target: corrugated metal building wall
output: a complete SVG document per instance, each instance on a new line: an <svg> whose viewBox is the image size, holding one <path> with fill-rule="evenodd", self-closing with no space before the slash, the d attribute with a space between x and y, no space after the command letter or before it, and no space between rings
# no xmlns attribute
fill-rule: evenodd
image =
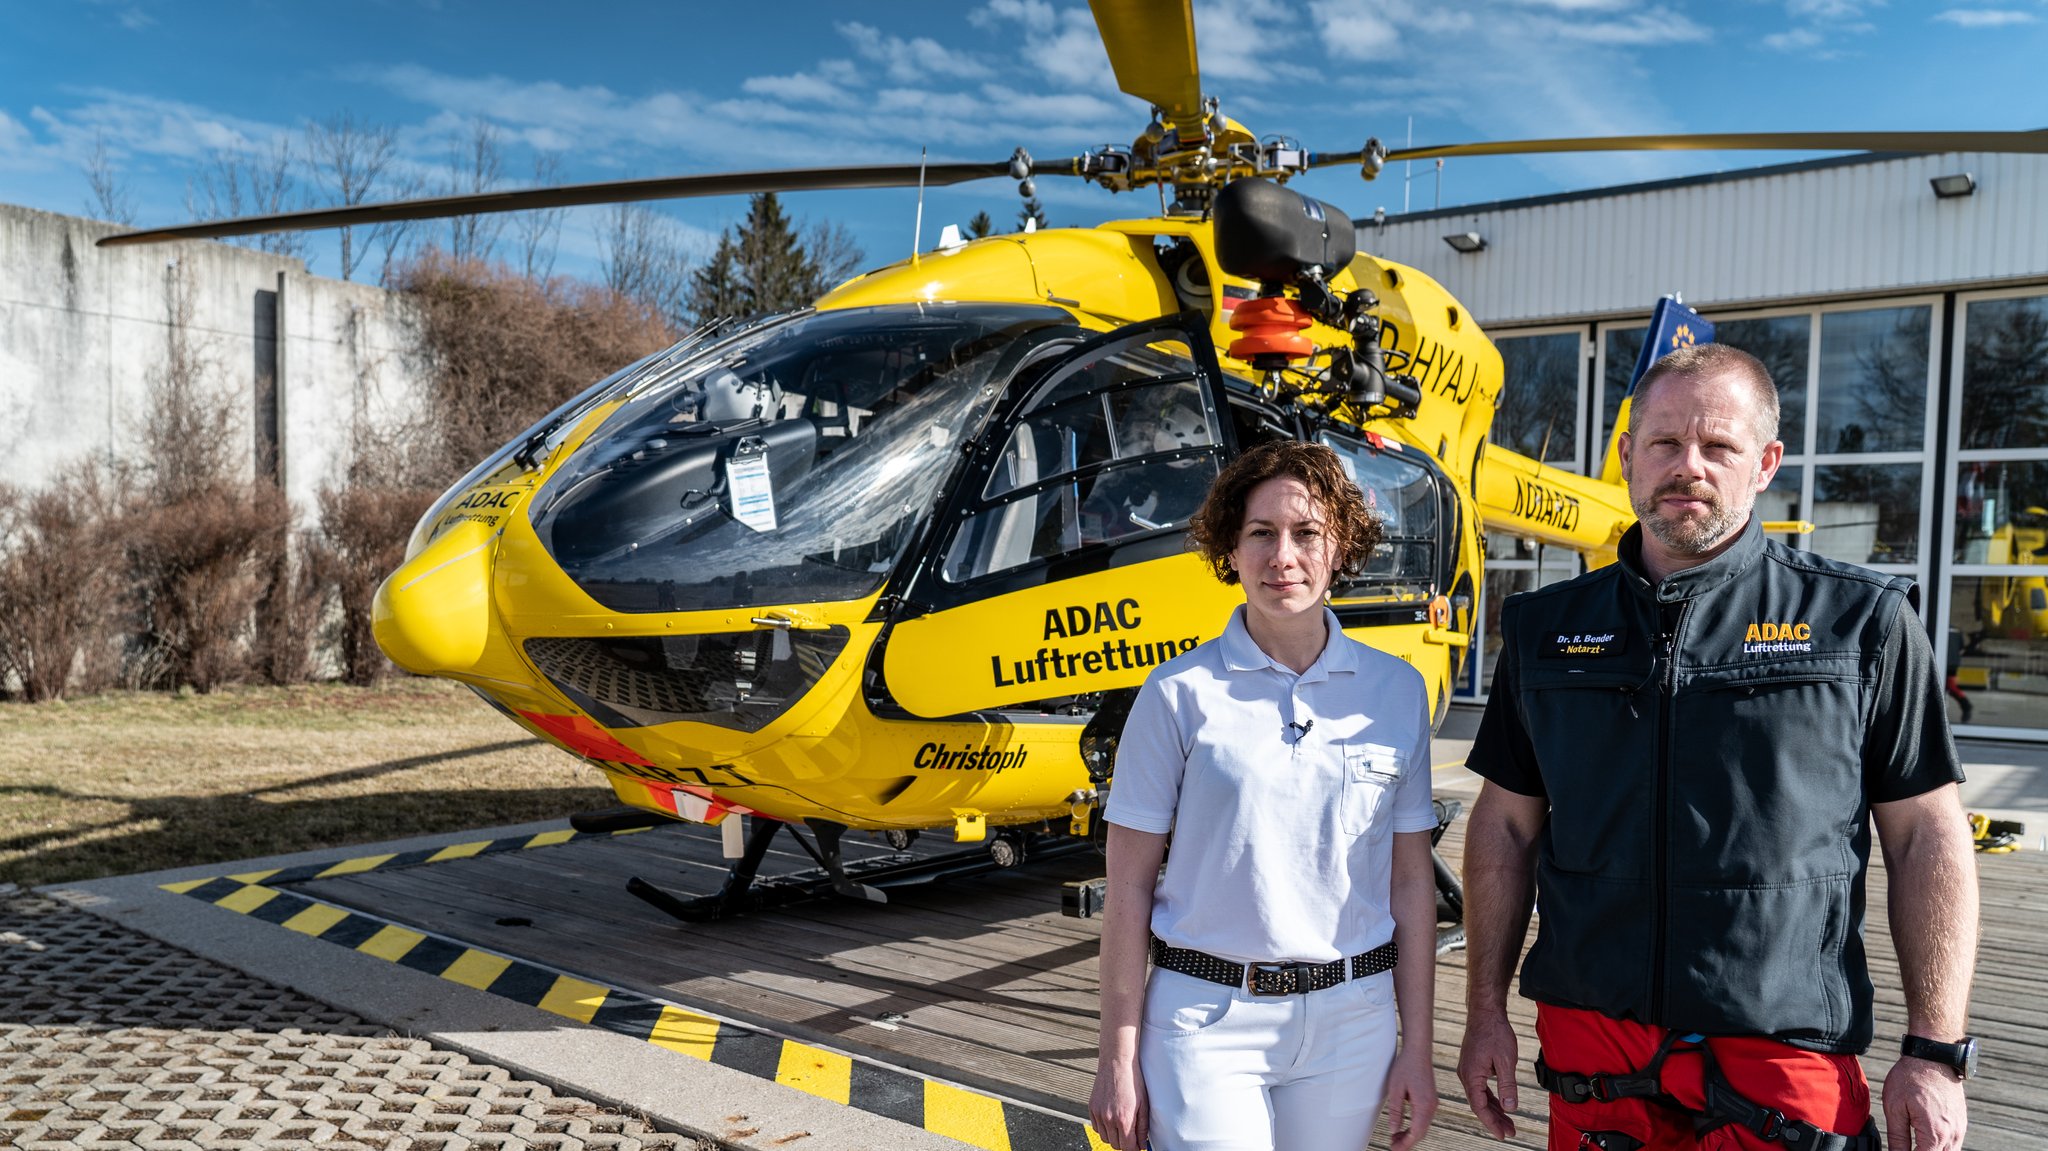
<svg viewBox="0 0 2048 1151"><path fill-rule="evenodd" d="M1925 589L1922 610L1949 682L1951 716L1979 734L2048 740L2048 155L1970 154L1847 157L1359 221L1360 249L1419 268L1454 292L1501 346L1508 376L1493 439L1562 467L1582 470L1601 457L1654 300L1674 291L1719 326L1721 339L1755 352L1771 366L1785 409L1786 464L1758 504L1768 518L1811 519L1819 528L1792 545L1918 579ZM1491 538L1485 621L1509 593L1576 574L1577 557ZM1496 645L1484 638L1464 692L1483 696ZM1975 185L1968 195L1937 197L1931 180L1968 173ZM1478 252L1456 251L1444 237L1471 232L1485 241Z"/></svg>
<svg viewBox="0 0 2048 1151"><path fill-rule="evenodd" d="M1489 327L1644 314L1657 296L1675 291L1702 307L1726 308L1959 285L2048 279L2048 155L1970 154L1876 158L1854 157L1389 217L1383 227L1361 221L1357 239L1362 250L1411 265L1443 283ZM1934 196L1930 179L1970 172L1978 183L1974 194L1947 200ZM1449 248L1443 236L1468 231L1484 237L1486 249L1468 255Z"/></svg>

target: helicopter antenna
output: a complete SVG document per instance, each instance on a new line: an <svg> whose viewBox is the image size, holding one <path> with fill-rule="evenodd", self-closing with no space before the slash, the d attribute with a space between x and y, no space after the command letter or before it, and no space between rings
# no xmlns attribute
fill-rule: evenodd
<svg viewBox="0 0 2048 1151"><path fill-rule="evenodd" d="M917 203L914 226L913 249L911 261L913 266L917 266L920 258L922 214L925 185L925 172L928 149L921 147Z"/></svg>
<svg viewBox="0 0 2048 1151"><path fill-rule="evenodd" d="M1405 161L1403 184L1404 188L1403 209L1404 216L1410 209L1410 187L1412 183L1412 161ZM1411 114L1407 119L1407 149L1413 149L1413 118Z"/></svg>

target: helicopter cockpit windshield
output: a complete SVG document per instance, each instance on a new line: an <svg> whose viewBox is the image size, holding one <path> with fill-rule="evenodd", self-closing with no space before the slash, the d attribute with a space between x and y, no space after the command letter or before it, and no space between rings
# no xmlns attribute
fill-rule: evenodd
<svg viewBox="0 0 2048 1151"><path fill-rule="evenodd" d="M620 612L661 612L860 599L878 589L912 540L969 437L994 404L1008 373L1031 346L1077 329L1063 311L1029 306L924 304L802 314L749 329L640 384L549 481L532 504L535 532L564 572L598 603Z"/></svg>

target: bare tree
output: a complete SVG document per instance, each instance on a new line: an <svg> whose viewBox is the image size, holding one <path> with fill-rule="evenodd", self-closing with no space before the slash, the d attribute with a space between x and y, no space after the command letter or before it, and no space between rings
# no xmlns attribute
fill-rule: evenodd
<svg viewBox="0 0 2048 1151"><path fill-rule="evenodd" d="M512 224L520 245L523 274L530 279L543 280L552 275L558 245L561 223L565 209L553 208L514 213ZM559 152L541 151L534 156L533 186L542 187L558 184L562 179L562 158Z"/></svg>
<svg viewBox="0 0 2048 1151"><path fill-rule="evenodd" d="M149 374L147 402L140 414L135 505L125 520L126 582L138 598L140 630L132 637L130 675L141 686L170 687L188 684L202 691L243 678L250 670L250 642L256 628L252 606L262 598L290 529L290 506L274 484L251 482L245 469L246 429L234 392L220 379L216 358L192 325L193 285L186 267L176 263L166 274L166 358Z"/></svg>
<svg viewBox="0 0 2048 1151"><path fill-rule="evenodd" d="M370 230L369 239L380 251L378 282L387 287L393 286L393 278L408 260L412 249L411 240L420 221L400 220L380 223ZM426 194L427 184L423 176L416 172L385 179L386 192L390 199L397 201L419 198Z"/></svg>
<svg viewBox="0 0 2048 1151"><path fill-rule="evenodd" d="M13 680L19 697L31 702L61 698L74 687L91 693L110 686L117 672L120 626L131 607L131 593L122 576L123 541L119 512L124 496L110 469L88 458L65 467L48 487L31 492L0 483L0 674Z"/></svg>
<svg viewBox="0 0 2048 1151"><path fill-rule="evenodd" d="M148 400L137 428L141 441L138 459L146 470L149 489L167 502L177 502L234 476L244 428L232 391L220 378L220 366L215 350L193 325L196 289L191 271L181 262L172 262L165 272L165 344L162 364L148 373Z"/></svg>
<svg viewBox="0 0 2048 1151"><path fill-rule="evenodd" d="M186 199L187 212L204 220L284 213L294 208L292 164L293 160L289 139L279 136L268 147L252 151L216 148L194 182L188 179ZM275 254L304 258L307 241L301 232L272 232L230 241Z"/></svg>
<svg viewBox="0 0 2048 1151"><path fill-rule="evenodd" d="M610 207L596 236L600 251L600 272L604 284L619 295L642 304L680 325L691 282L689 257L674 220L640 203L622 203Z"/></svg>
<svg viewBox="0 0 2048 1151"><path fill-rule="evenodd" d="M863 251L846 228L836 221L819 220L805 230L804 244L816 276L811 296L820 296L843 283L859 271L865 258Z"/></svg>
<svg viewBox="0 0 2048 1151"><path fill-rule="evenodd" d="M128 226L134 225L135 213L132 193L116 169L103 132L95 131L93 149L84 166L89 188L89 196L86 202L86 212L94 218Z"/></svg>
<svg viewBox="0 0 2048 1151"><path fill-rule="evenodd" d="M496 187L502 177L503 151L499 129L482 116L471 121L467 133L452 146L449 154L447 195L482 194ZM504 224L503 218L495 214L470 214L452 217L450 253L459 261L490 259Z"/></svg>
<svg viewBox="0 0 2048 1151"><path fill-rule="evenodd" d="M346 111L320 122L309 124L305 131L305 146L314 178L338 206L355 206L369 201L395 154L395 131L387 125L359 123ZM341 279L350 279L366 253L356 249L354 227L340 228Z"/></svg>

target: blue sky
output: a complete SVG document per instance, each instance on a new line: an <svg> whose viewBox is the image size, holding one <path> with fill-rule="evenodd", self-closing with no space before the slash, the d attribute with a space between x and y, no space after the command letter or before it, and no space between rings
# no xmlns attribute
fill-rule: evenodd
<svg viewBox="0 0 2048 1151"><path fill-rule="evenodd" d="M1020 143L1042 158L1133 138L1148 119L1143 105L1118 92L1082 0L893 0L887 3L555 3L389 0L318 4L263 0L0 0L0 201L84 214L86 159L101 140L144 225L184 221L188 184L217 150L260 149L340 112L397 130L399 170L435 185L454 141L484 116L503 134L507 186L530 182L536 153L558 154L565 181L868 162L1001 159ZM1660 131L2048 128L2048 0L1732 0L1650 3L1633 0L1232 0L1195 3L1205 89L1256 133L1287 133L1320 150L1355 150L1367 135L1415 143ZM1452 159L1442 175L1442 203L1469 203L1774 162L1783 155L1646 155ZM876 264L909 252L915 191L792 195L794 215L843 223ZM1116 197L1078 182L1041 178L1038 189L1055 226L1156 212L1152 191ZM925 239L983 209L1009 228L1019 203L1012 183L995 180L928 192ZM1369 185L1345 168L1315 174L1295 185L1361 216L1403 208L1399 166ZM699 244L744 212L743 199L708 199L664 205L684 235ZM581 209L563 221L558 270L587 274L594 266L599 209ZM1419 163L1407 193L1417 210L1436 204L1436 171ZM310 251L315 272L336 273L332 248L317 241ZM296 192L320 203L312 177L299 173Z"/></svg>

